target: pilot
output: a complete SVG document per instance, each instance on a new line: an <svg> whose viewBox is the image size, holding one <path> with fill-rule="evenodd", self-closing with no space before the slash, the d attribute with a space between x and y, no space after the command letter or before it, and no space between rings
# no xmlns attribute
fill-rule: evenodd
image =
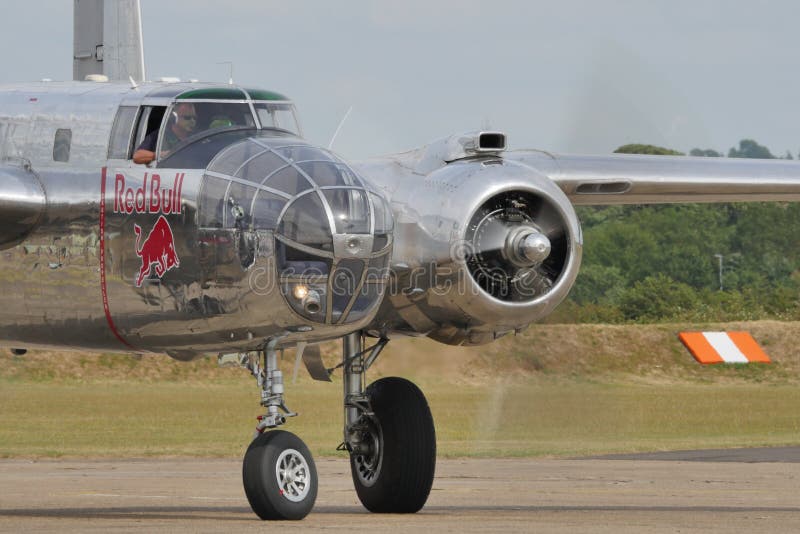
<svg viewBox="0 0 800 534"><path fill-rule="evenodd" d="M160 156L162 158L168 155L175 146L188 137L196 130L197 120L197 116L194 105L190 103L181 103L174 107L167 128L163 138ZM155 159L155 152L158 136L158 130L155 130L147 135L141 144L134 153L133 158L134 163L141 164L148 164Z"/></svg>

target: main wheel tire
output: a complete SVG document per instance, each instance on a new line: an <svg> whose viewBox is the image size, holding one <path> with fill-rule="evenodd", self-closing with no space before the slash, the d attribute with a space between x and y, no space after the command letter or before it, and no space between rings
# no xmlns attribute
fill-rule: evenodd
<svg viewBox="0 0 800 534"><path fill-rule="evenodd" d="M317 494L318 481L316 469L313 459L307 447L300 438L289 432L278 430L274 430L260 435L253 440L245 455L243 465L243 482L246 495L253 511L263 520L302 520L313 508Z"/></svg>
<svg viewBox="0 0 800 534"><path fill-rule="evenodd" d="M387 377L372 383L366 390L374 415L366 418L362 439L373 446L370 454L351 454L351 470L357 494L363 505L370 511L380 513L415 513L423 507L431 490L435 471L436 445L434 422L426 399L418 387L410 381L395 377Z"/></svg>

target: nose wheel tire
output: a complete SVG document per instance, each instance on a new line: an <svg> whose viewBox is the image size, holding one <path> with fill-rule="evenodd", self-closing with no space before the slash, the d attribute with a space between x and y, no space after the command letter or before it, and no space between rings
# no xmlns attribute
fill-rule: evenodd
<svg viewBox="0 0 800 534"><path fill-rule="evenodd" d="M352 453L350 458L352 475L356 491L363 505L372 512L385 513L415 513L423 507L431 490L435 471L436 445L434 423L427 401L418 387L411 382L402 378L388 377L372 383L366 390L374 416L363 415L360 433L361 442L366 444L365 453Z"/></svg>
<svg viewBox="0 0 800 534"><path fill-rule="evenodd" d="M313 508L317 494L318 480L316 469L312 456L303 441L290 432L275 430L260 435L253 440L245 454L243 466L243 479L245 492L252 509L262 520L302 520Z"/></svg>

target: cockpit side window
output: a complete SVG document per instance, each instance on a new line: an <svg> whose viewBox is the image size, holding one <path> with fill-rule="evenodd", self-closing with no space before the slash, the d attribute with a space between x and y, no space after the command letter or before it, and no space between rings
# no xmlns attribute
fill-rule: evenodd
<svg viewBox="0 0 800 534"><path fill-rule="evenodd" d="M144 106L143 105L138 124L135 139L133 146L138 147L142 144L147 136L153 134L159 130L166 110L166 106Z"/></svg>
<svg viewBox="0 0 800 534"><path fill-rule="evenodd" d="M109 159L126 159L130 158L132 146L132 133L133 127L139 108L136 106L120 106L117 113L113 126L109 145L108 156Z"/></svg>

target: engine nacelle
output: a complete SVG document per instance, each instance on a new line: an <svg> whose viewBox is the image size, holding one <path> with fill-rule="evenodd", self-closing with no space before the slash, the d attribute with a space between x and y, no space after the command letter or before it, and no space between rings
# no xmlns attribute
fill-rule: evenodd
<svg viewBox="0 0 800 534"><path fill-rule="evenodd" d="M0 251L9 248L23 240L38 224L47 203L47 198L43 186L28 164L24 164L17 168L7 165L0 173Z"/></svg>
<svg viewBox="0 0 800 534"><path fill-rule="evenodd" d="M375 333L398 332L427 335L441 342L457 345L475 345L487 343L507 333L519 330L549 314L567 295L577 276L582 252L582 236L578 219L569 200L551 180L530 167L492 155L458 160L433 171L422 180L415 176L412 188L398 189L391 198L396 221L392 284L380 312L370 328Z"/></svg>

